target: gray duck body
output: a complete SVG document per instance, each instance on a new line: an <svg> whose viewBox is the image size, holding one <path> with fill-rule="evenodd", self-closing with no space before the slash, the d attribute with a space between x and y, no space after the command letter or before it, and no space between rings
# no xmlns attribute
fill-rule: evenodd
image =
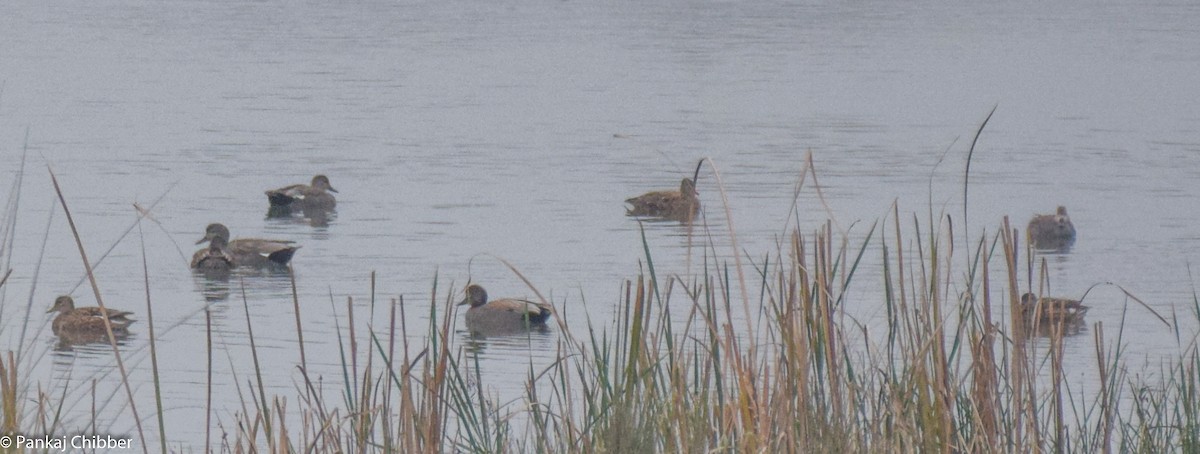
<svg viewBox="0 0 1200 454"><path fill-rule="evenodd" d="M255 267L259 268L273 266L282 267L289 263L296 250L300 247L292 241L249 238L241 238L229 241L229 229L222 224L214 223L207 226L205 236L196 243L212 242L215 238L224 243L224 247L218 247L218 251L213 251L212 246L198 251L194 254L192 263L193 269L203 263L205 259L210 257L224 255L223 259L230 259L230 264L236 267Z"/></svg>
<svg viewBox="0 0 1200 454"><path fill-rule="evenodd" d="M1055 215L1036 215L1032 218L1027 227L1027 234L1028 240L1035 249L1050 250L1061 250L1069 248L1075 242L1076 230L1067 213L1065 206L1059 206Z"/></svg>
<svg viewBox="0 0 1200 454"><path fill-rule="evenodd" d="M328 178L324 175L315 175L309 185L297 184L266 191L271 207L285 207L297 210L312 209L322 209L327 210L335 208L336 200L330 192L339 192L331 186Z"/></svg>
<svg viewBox="0 0 1200 454"><path fill-rule="evenodd" d="M624 200L628 205L626 216L640 216L657 217L687 222L692 220L699 211L700 204L694 182L690 179L685 178L681 181L679 190L654 191Z"/></svg>
<svg viewBox="0 0 1200 454"><path fill-rule="evenodd" d="M460 305L470 305L465 316L467 328L472 334L491 335L515 333L526 331L532 328L544 327L553 310L548 306L530 301L517 299L498 299L489 301L487 293L482 286L473 284L466 288L466 296Z"/></svg>
<svg viewBox="0 0 1200 454"><path fill-rule="evenodd" d="M1080 301L1063 298L1044 297L1040 298L1031 293L1024 293L1021 299L1021 308L1027 322L1043 324L1054 323L1080 323L1090 307L1083 305Z"/></svg>

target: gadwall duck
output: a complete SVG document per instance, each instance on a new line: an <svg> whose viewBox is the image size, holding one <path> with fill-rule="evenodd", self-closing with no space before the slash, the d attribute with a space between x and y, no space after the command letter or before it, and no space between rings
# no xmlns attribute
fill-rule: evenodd
<svg viewBox="0 0 1200 454"><path fill-rule="evenodd" d="M1068 324L1081 323L1089 307L1084 305L1080 301L1061 298L1044 297L1040 298L1031 293L1024 293L1021 299L1021 310L1027 322L1041 324L1063 323Z"/></svg>
<svg viewBox="0 0 1200 454"><path fill-rule="evenodd" d="M1068 248L1075 242L1076 231L1068 215L1065 206L1058 206L1056 214L1050 215L1035 215L1029 223L1027 229L1028 240L1036 249L1059 250Z"/></svg>
<svg viewBox="0 0 1200 454"><path fill-rule="evenodd" d="M313 208L322 209L333 209L336 205L336 200L329 192L339 192L332 187L328 178L324 175L315 175L312 180L310 185L296 184L277 189L265 191L272 207L287 207L295 209Z"/></svg>
<svg viewBox="0 0 1200 454"><path fill-rule="evenodd" d="M127 334L127 327L135 321L130 318L131 312L95 307L87 307L75 308L72 297L64 295L58 297L47 313L57 312L59 313L52 322L52 328L54 333L64 339L93 338L102 338L107 336L104 319L106 313L115 335Z"/></svg>
<svg viewBox="0 0 1200 454"><path fill-rule="evenodd" d="M191 268L208 272L226 272L236 267L234 258L228 251L227 239L221 236L213 236L212 238L208 238L210 246L206 249L201 249L195 253L191 262Z"/></svg>
<svg viewBox="0 0 1200 454"><path fill-rule="evenodd" d="M518 332L536 327L543 327L553 311L549 306L525 300L513 299L499 299L488 301L487 291L480 285L472 284L465 289L466 296L458 305L470 305L465 317L468 329L474 334L498 334Z"/></svg>
<svg viewBox="0 0 1200 454"><path fill-rule="evenodd" d="M627 208L627 216L641 216L658 217L686 221L692 220L699 210L700 204L693 179L683 178L678 191L655 191L624 200L631 206Z"/></svg>
<svg viewBox="0 0 1200 454"><path fill-rule="evenodd" d="M292 241L248 238L229 240L229 229L221 223L214 223L207 226L205 236L195 244L207 243L219 238L226 245L218 246L218 250L225 253L235 266L246 267L286 266L299 246ZM194 255L192 265L194 267L203 262L205 257L212 253L211 243L210 247L199 251Z"/></svg>

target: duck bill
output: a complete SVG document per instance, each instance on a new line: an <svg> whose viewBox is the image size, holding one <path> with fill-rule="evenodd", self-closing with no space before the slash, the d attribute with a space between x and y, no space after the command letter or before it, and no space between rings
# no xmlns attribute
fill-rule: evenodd
<svg viewBox="0 0 1200 454"><path fill-rule="evenodd" d="M336 193L340 192L338 191L334 188L331 186L329 186L328 189L328 191Z"/></svg>
<svg viewBox="0 0 1200 454"><path fill-rule="evenodd" d="M46 311L46 313L51 313L56 311L57 309L57 305L53 306Z"/></svg>
<svg viewBox="0 0 1200 454"><path fill-rule="evenodd" d="M465 305L469 305L470 301L469 297L467 297L458 303L456 304L459 306Z"/></svg>
<svg viewBox="0 0 1200 454"><path fill-rule="evenodd" d="M206 236L197 241L195 244L201 244L207 241L209 241L211 240L210 236L206 235Z"/></svg>
<svg viewBox="0 0 1200 454"><path fill-rule="evenodd" d="M697 164L696 168L695 168L692 180L694 186L698 185L698 176L701 168L706 158L702 158Z"/></svg>

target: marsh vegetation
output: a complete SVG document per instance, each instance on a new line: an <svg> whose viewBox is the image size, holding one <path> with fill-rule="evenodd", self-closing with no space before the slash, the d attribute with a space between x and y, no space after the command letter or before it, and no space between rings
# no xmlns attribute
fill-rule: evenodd
<svg viewBox="0 0 1200 454"><path fill-rule="evenodd" d="M618 308L615 322L578 329L564 318L582 316L564 303L555 306L550 344L556 359L548 367L527 362L520 400L500 401L471 341L457 330L462 289L434 278L425 298L376 299L374 275L362 283L371 289L371 305L386 305L387 320L355 321L352 301L348 297L337 340L342 378L331 383L309 374L303 307L297 298L287 316L296 319L295 340L295 392L268 392L263 383L277 375L261 368L250 312L244 319L254 360L237 372L239 410L227 412L208 407L204 441L175 439L159 418L166 387L189 386L212 399L212 331L207 332L208 382L201 385L159 383L157 361L128 371L120 363L121 348L112 344L126 392L110 399L129 399L143 450L247 452L454 452L782 452L808 450L837 452L1192 451L1200 449L1199 356L1190 334L1179 333L1179 355L1152 375L1129 370L1123 353L1127 338L1122 326L1046 323L1033 327L1021 303L1022 294L1042 288L1046 264L1007 220L970 242L954 231L954 217L945 213L903 214L895 203L889 216L873 224L856 240L830 222L810 233L792 227L773 250L758 256L717 254L718 244L738 248L732 228L719 241L700 224L695 226L698 272L691 275L663 275L643 236L643 263L610 299ZM83 429L55 418L65 401L21 372L21 363L10 350L4 358L1 386L4 432L60 434ZM1093 370L1064 371L1064 345L1091 344ZM150 375L157 408L136 408L130 383L130 375ZM870 303L884 307L887 322L876 327L847 316L846 305ZM882 281L855 278L868 249L880 252ZM147 291L144 332L154 358L154 299ZM1124 289L1129 310L1154 311ZM411 326L406 312L425 311L428 325ZM1089 390L1067 378L1082 373L1100 386ZM546 332L511 333L507 340L519 342ZM1166 328L1178 330L1179 320L1159 317ZM1191 317L1200 320L1200 303L1193 297ZM855 301L860 295L883 295L880 301ZM529 282L516 266L510 265L514 278ZM861 286L878 286L880 291L855 292ZM236 304L255 305L244 293Z"/></svg>

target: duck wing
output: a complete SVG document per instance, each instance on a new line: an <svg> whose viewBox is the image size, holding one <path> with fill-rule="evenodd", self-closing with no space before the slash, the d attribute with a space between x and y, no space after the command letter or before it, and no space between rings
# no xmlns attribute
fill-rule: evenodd
<svg viewBox="0 0 1200 454"><path fill-rule="evenodd" d="M549 306L531 301L515 299L500 299L489 301L485 306L491 310L501 310L515 313L527 318L531 324L536 324L545 323L548 319L552 312Z"/></svg>
<svg viewBox="0 0 1200 454"><path fill-rule="evenodd" d="M1037 305L1041 307L1032 307L1027 310L1031 310L1037 309L1036 318L1043 320L1054 321L1062 320L1069 321L1079 320L1090 309L1079 301L1062 298L1043 297Z"/></svg>
<svg viewBox="0 0 1200 454"><path fill-rule="evenodd" d="M68 326L72 329L86 330L91 329L103 329L103 314L107 313L110 321L114 329L123 329L135 321L129 317L133 315L133 312L110 309L102 309L98 307L84 307L75 309L64 316L61 322L56 319L56 324Z"/></svg>
<svg viewBox="0 0 1200 454"><path fill-rule="evenodd" d="M1090 309L1079 301L1061 298L1047 298L1045 303L1049 303L1052 308L1065 314L1073 315L1082 313Z"/></svg>
<svg viewBox="0 0 1200 454"><path fill-rule="evenodd" d="M284 206L289 205L297 200L302 200L307 192L308 186L303 184L296 184L276 189L266 191L266 194L272 206Z"/></svg>
<svg viewBox="0 0 1200 454"><path fill-rule="evenodd" d="M239 257L256 256L281 265L286 265L291 259L294 253L300 246L296 245L295 242L287 240L273 240L267 239L246 238L231 241L228 245L230 254L234 257Z"/></svg>
<svg viewBox="0 0 1200 454"><path fill-rule="evenodd" d="M84 307L80 308L77 308L72 311L73 314L77 314L83 316L102 318L102 314L106 313L110 319L116 319L125 318L133 314L132 312L113 309L103 309L99 307Z"/></svg>

